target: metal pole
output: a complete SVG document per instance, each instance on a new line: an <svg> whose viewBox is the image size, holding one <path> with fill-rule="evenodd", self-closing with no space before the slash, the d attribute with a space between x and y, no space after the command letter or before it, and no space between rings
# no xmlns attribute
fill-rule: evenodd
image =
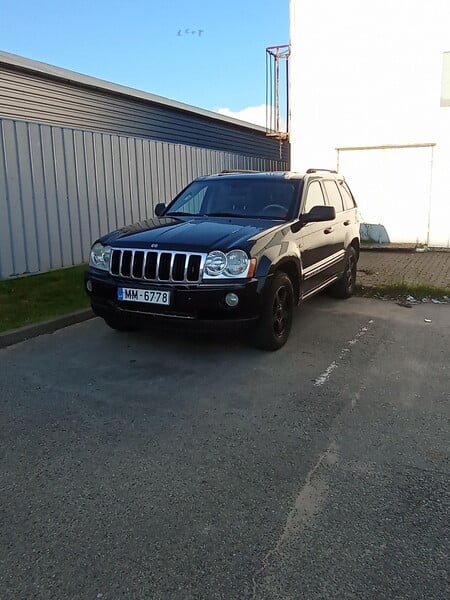
<svg viewBox="0 0 450 600"><path fill-rule="evenodd" d="M266 119L265 117L266 127L266 133L268 133L270 128L269 125L269 121L268 116L269 118L268 103L268 89L269 85L268 74L268 52L266 49L266 57L265 70L266 80L265 101L265 113Z"/></svg>
<svg viewBox="0 0 450 600"><path fill-rule="evenodd" d="M279 120L280 122L279 97L279 59L280 59L278 51L275 55L276 78L276 90L275 88L276 96L276 132L278 133L280 130L280 125Z"/></svg>
<svg viewBox="0 0 450 600"><path fill-rule="evenodd" d="M427 233L427 240L426 244L428 248L430 244L431 217L432 203L432 191L433 179L434 157L434 144L431 148L431 158L430 175L429 198L428 216Z"/></svg>
<svg viewBox="0 0 450 600"><path fill-rule="evenodd" d="M289 102L289 58L290 48L289 46L288 53L286 60L286 133L289 134L290 113Z"/></svg>
<svg viewBox="0 0 450 600"><path fill-rule="evenodd" d="M270 86L269 90L270 100L270 130L272 131L274 130L273 113L273 67L272 54L270 51L269 62L269 74Z"/></svg>

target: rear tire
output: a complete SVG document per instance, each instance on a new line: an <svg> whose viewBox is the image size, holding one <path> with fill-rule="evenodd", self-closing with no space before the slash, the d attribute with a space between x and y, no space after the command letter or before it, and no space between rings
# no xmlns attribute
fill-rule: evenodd
<svg viewBox="0 0 450 600"><path fill-rule="evenodd" d="M282 347L286 342L289 336L292 324L294 304L294 295L292 283L288 276L282 272L276 272L268 284L267 290L264 294L263 305L260 318L255 328L253 341L255 346L263 350L274 351Z"/></svg>
<svg viewBox="0 0 450 600"><path fill-rule="evenodd" d="M349 246L347 250L345 267L342 276L332 285L328 289L330 295L337 298L346 299L352 296L355 290L356 283L357 263L357 253L353 246Z"/></svg>

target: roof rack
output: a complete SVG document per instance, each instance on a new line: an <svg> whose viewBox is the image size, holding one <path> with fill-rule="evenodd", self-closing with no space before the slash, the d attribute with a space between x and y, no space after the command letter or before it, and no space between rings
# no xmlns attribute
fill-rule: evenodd
<svg viewBox="0 0 450 600"><path fill-rule="evenodd" d="M308 174L309 174L321 171L328 172L332 173L337 174L337 171L335 170L320 168L310 168L305 172Z"/></svg>
<svg viewBox="0 0 450 600"><path fill-rule="evenodd" d="M261 171L254 170L236 169L225 169L220 172L220 175L224 174L228 174L247 173L260 173Z"/></svg>

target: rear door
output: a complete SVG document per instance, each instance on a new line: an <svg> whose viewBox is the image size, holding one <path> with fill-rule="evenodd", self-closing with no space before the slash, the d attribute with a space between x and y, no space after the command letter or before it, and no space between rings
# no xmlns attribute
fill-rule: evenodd
<svg viewBox="0 0 450 600"><path fill-rule="evenodd" d="M359 234L359 224L357 208L355 201L345 181L341 179L338 183L339 190L343 201L345 218L344 219L344 225L346 228L346 246L350 238L352 239Z"/></svg>

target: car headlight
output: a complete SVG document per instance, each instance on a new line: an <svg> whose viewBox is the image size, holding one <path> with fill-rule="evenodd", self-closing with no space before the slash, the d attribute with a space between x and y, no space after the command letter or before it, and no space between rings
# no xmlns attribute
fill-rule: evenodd
<svg viewBox="0 0 450 600"><path fill-rule="evenodd" d="M238 277L247 271L249 263L249 259L247 255L244 251L240 250L235 250L228 253L226 259L227 257L227 265L225 270L226 274L232 277Z"/></svg>
<svg viewBox="0 0 450 600"><path fill-rule="evenodd" d="M249 259L248 255L243 250L233 250L226 254L221 251L213 251L208 254L205 262L204 271L204 277L207 278L227 277L232 278L241 278L253 276L254 268L256 265L256 259Z"/></svg>
<svg viewBox="0 0 450 600"><path fill-rule="evenodd" d="M206 259L205 264L205 274L212 276L217 276L223 273L227 266L227 257L223 252L219 251L214 251L209 253Z"/></svg>
<svg viewBox="0 0 450 600"><path fill-rule="evenodd" d="M105 246L97 241L91 248L89 264L93 267L99 269L108 271L110 267L111 251L111 246Z"/></svg>

